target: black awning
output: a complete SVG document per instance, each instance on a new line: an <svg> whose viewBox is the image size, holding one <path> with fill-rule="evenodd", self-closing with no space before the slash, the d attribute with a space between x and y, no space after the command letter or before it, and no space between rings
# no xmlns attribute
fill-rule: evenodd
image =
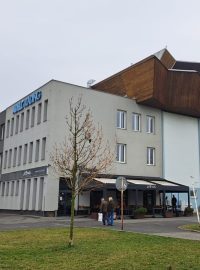
<svg viewBox="0 0 200 270"><path fill-rule="evenodd" d="M162 191L169 192L177 192L188 193L189 191L189 187L184 185L163 179L157 179L159 178L151 179L146 178L144 179L127 179L128 185L127 189L130 190L156 190L162 192ZM116 180L115 178L95 178L94 180L101 183L102 185L103 186L110 189L114 189L116 188L115 184Z"/></svg>

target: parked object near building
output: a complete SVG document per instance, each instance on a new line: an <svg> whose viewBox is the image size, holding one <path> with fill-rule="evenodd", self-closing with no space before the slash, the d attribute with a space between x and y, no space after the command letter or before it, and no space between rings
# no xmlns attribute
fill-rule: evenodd
<svg viewBox="0 0 200 270"><path fill-rule="evenodd" d="M71 192L60 175L54 174L50 161L50 155L54 144L62 142L65 136L66 125L65 118L69 111L68 104L71 97L77 98L82 95L83 104L91 110L95 122L101 125L105 136L116 150L116 159L110 171L98 176L94 181L99 181L103 184L103 188L91 191L86 189L77 197L75 208L77 214L83 214L98 213L102 196L105 198L112 197L117 206L120 196L114 186L117 176L124 176L129 182L128 189L124 192L125 214L139 206L146 207L148 215L161 211L163 215L166 208L166 194L179 194L179 199L190 205L189 189L192 185L190 175L192 174L195 179L200 179L199 172L200 163L199 159L200 117L199 91L200 81L199 76L200 64L187 62L176 61L172 55L165 49L94 85L90 89L58 81L52 80L20 100L0 113L0 166L1 170L0 187L0 209L47 215L70 215Z"/></svg>

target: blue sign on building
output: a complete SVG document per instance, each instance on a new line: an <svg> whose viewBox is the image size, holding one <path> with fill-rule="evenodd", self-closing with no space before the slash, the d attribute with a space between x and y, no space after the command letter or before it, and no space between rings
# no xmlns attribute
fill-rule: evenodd
<svg viewBox="0 0 200 270"><path fill-rule="evenodd" d="M17 112L21 111L25 108L34 103L35 103L35 102L40 100L42 96L42 92L41 91L37 91L35 92L24 99L20 101L13 106L13 114L17 113Z"/></svg>

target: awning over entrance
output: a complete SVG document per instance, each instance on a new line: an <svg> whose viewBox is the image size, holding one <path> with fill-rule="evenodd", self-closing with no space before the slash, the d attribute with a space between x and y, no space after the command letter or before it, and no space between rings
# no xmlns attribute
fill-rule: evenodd
<svg viewBox="0 0 200 270"><path fill-rule="evenodd" d="M170 192L189 192L189 187L184 185L163 179L158 179L154 178L156 179L127 179L128 185L127 189L145 190L149 190L149 189L161 191ZM116 179L112 178L94 178L94 180L99 182L106 186L111 188L115 188Z"/></svg>

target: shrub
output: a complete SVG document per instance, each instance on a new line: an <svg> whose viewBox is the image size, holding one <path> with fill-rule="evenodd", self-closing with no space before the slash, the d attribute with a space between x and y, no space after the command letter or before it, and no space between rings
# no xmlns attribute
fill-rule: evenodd
<svg viewBox="0 0 200 270"><path fill-rule="evenodd" d="M143 207L140 207L135 210L135 214L144 214L144 216L147 212L147 209Z"/></svg>
<svg viewBox="0 0 200 270"><path fill-rule="evenodd" d="M186 207L184 211L184 215L193 215L193 213L194 209L190 207Z"/></svg>

